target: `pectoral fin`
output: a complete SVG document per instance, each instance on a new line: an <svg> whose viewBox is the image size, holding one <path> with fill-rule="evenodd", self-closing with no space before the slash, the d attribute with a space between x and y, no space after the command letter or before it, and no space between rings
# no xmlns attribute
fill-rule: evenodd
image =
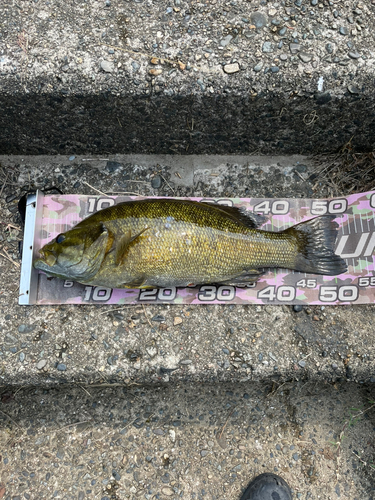
<svg viewBox="0 0 375 500"><path fill-rule="evenodd" d="M123 264L126 254L130 244L148 229L148 226L136 235L132 236L130 229L124 234L116 244L115 249L116 254L115 255L115 262L117 266Z"/></svg>

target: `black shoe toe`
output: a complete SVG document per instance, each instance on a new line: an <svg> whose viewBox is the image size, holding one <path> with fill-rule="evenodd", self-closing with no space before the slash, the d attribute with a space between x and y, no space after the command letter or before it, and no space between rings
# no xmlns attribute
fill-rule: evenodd
<svg viewBox="0 0 375 500"><path fill-rule="evenodd" d="M264 473L252 480L239 500L292 500L292 494L290 489L286 482L281 477L271 473Z"/></svg>

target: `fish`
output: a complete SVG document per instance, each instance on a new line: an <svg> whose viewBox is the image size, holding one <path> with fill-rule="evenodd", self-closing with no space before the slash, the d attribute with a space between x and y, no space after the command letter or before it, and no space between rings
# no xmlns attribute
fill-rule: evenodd
<svg viewBox="0 0 375 500"><path fill-rule="evenodd" d="M41 248L40 253L41 257L34 262L34 267L49 276L75 281L88 285L116 288L151 288L180 287L207 284L222 284L242 286L254 283L264 274L266 268L283 268L308 273L334 276L347 272L346 262L334 252L338 226L331 215L319 216L277 232L259 229L265 219L260 215L244 209L205 202L169 198L163 199L150 198L124 202L101 210L84 219L72 228L60 234Z"/></svg>

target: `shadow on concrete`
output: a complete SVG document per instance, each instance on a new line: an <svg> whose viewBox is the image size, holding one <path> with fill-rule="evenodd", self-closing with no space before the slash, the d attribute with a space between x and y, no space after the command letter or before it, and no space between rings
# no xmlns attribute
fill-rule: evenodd
<svg viewBox="0 0 375 500"><path fill-rule="evenodd" d="M276 93L265 93L252 97L248 95L182 96L170 96L162 95L117 97L109 93L96 95L69 95L68 91L57 95L16 94L9 97L0 94L0 154L115 154L125 153L188 154L233 154L258 152L264 154L307 154L336 151L352 138L352 145L357 150L372 150L375 132L375 108L368 98L358 94L347 94L338 98L327 93L299 96L291 93L288 99Z"/></svg>

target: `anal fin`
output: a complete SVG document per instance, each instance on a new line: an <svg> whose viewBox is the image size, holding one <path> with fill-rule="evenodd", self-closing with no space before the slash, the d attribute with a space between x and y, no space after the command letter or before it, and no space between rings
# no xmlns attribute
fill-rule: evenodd
<svg viewBox="0 0 375 500"><path fill-rule="evenodd" d="M265 272L254 269L250 270L247 270L240 274L232 277L227 280L222 281L216 284L235 286L244 286L255 283L258 281L261 276L265 274Z"/></svg>

